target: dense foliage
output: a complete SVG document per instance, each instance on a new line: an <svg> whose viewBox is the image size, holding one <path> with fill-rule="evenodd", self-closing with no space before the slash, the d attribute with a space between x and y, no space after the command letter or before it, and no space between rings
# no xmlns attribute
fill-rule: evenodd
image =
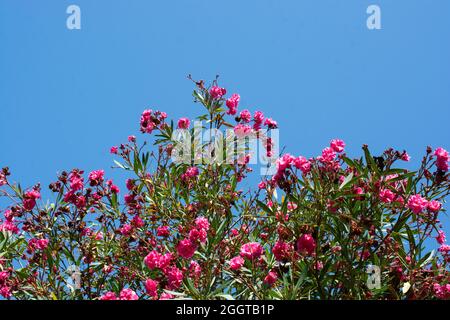
<svg viewBox="0 0 450 320"><path fill-rule="evenodd" d="M10 205L2 211L0 223L0 295L9 299L169 299L173 298L220 299L445 299L450 297L449 250L440 221L444 213L443 203L449 192L448 151L428 147L417 172L401 169L402 161L409 161L408 153L389 149L378 157L372 156L367 146L363 146L361 158L351 159L345 155L345 143L337 138L315 158L295 157L288 154L277 155L275 175L263 177L257 188L246 190L242 187L251 170L250 156L237 157L230 163L208 161L176 164L170 157L178 142L173 139L176 128L193 131L190 119L181 118L175 127L164 112L145 110L140 118L140 129L144 136L153 139L154 145L138 142L136 136L130 136L127 143L111 148L117 167L130 172L124 192L99 169L86 175L80 168L61 173L49 187L55 196L50 202L41 200L41 186L37 184L24 190L11 180L9 169L4 167L0 173L0 196L10 198ZM201 81L195 83L194 98L207 112L199 117L209 129L232 128L237 136L253 135L263 141L268 158L273 156L273 142L268 136L271 129L277 128L277 123L260 112L238 111L239 95L235 94L226 99L226 90L218 86L216 80L209 88ZM370 266L375 266L375 276L379 276L379 286L371 286Z"/></svg>

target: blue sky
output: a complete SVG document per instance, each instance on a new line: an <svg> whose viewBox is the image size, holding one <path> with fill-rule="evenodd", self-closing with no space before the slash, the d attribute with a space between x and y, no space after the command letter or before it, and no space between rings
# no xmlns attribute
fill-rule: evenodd
<svg viewBox="0 0 450 320"><path fill-rule="evenodd" d="M0 0L0 166L8 165L13 173L13 179L27 186L39 181L45 186L62 170L77 167L89 170L103 168L111 175L112 158L108 147L124 142L130 133L140 136L138 123L141 112L149 107L166 111L171 118L197 115L201 107L192 103L192 83L185 78L190 72L196 79L212 80L219 73L222 86L241 95L241 106L261 110L278 121L281 142L291 154L314 156L334 137L345 139L350 156L360 156L362 144L367 143L376 154L390 146L407 150L412 157L411 168L418 165L427 145L450 147L450 134L447 124L450 117L450 2L446 0L425 1L349 0L300 0L156 1L141 0L125 1L88 0L56 1ZM381 7L382 30L368 30L366 9L372 3ZM66 9L71 3L81 7L81 30L68 30ZM447 232L450 228L449 218L445 218Z"/></svg>

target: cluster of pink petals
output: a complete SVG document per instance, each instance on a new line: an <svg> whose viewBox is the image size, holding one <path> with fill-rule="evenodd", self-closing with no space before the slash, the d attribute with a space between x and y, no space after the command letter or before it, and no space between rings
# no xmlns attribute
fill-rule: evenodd
<svg viewBox="0 0 450 320"><path fill-rule="evenodd" d="M227 92L225 88L223 88L216 86L212 86L209 91L209 93L212 99L219 99L223 97L226 93Z"/></svg>
<svg viewBox="0 0 450 320"><path fill-rule="evenodd" d="M394 201L395 197L395 195L391 190L387 189L382 189L379 193L380 200L385 203L390 203Z"/></svg>
<svg viewBox="0 0 450 320"><path fill-rule="evenodd" d="M444 149L440 147L435 150L434 154L436 157L437 158L436 163L437 168L442 171L447 172L449 168L449 164L448 163L450 159L449 152Z"/></svg>
<svg viewBox="0 0 450 320"><path fill-rule="evenodd" d="M228 262L231 270L238 270L244 265L245 261L241 256L237 256L233 258Z"/></svg>
<svg viewBox="0 0 450 320"><path fill-rule="evenodd" d="M186 169L185 173L182 174L181 179L185 181L189 180L198 176L199 175L199 171L197 167L193 166Z"/></svg>
<svg viewBox="0 0 450 320"><path fill-rule="evenodd" d="M263 252L263 248L260 243L256 242L250 242L243 245L242 246L240 250L240 254L241 256L250 260L258 259L262 254Z"/></svg>
<svg viewBox="0 0 450 320"><path fill-rule="evenodd" d="M289 244L283 241L277 241L272 249L272 251L274 255L276 260L279 261L288 260L291 255L293 250L292 245Z"/></svg>
<svg viewBox="0 0 450 320"><path fill-rule="evenodd" d="M30 211L36 206L36 200L40 198L41 196L38 190L33 189L24 193L23 200L23 206L25 210Z"/></svg>
<svg viewBox="0 0 450 320"><path fill-rule="evenodd" d="M7 184L7 180L5 174L2 172L0 172L0 187L6 184Z"/></svg>
<svg viewBox="0 0 450 320"><path fill-rule="evenodd" d="M143 112L140 119L140 129L142 133L152 133L153 130L159 127L160 128L164 125L164 121L167 117L167 114L165 112L155 111L148 109Z"/></svg>
<svg viewBox="0 0 450 320"><path fill-rule="evenodd" d="M153 250L144 258L144 262L147 267L152 270L158 268L164 271L170 264L170 261L171 263L173 257L171 253L167 253L163 255L157 251Z"/></svg>
<svg viewBox="0 0 450 320"><path fill-rule="evenodd" d="M436 283L433 286L434 291L437 298L442 299L449 299L450 297L450 284L441 285Z"/></svg>
<svg viewBox="0 0 450 320"><path fill-rule="evenodd" d="M103 295L98 299L101 300L138 300L139 298L136 293L132 290L128 288L124 288L120 293L118 298L114 292L108 292Z"/></svg>
<svg viewBox="0 0 450 320"><path fill-rule="evenodd" d="M407 204L409 209L413 211L413 213L418 214L422 213L427 207L428 205L428 201L419 194L418 194L410 196L410 197Z"/></svg>
<svg viewBox="0 0 450 320"><path fill-rule="evenodd" d="M91 172L90 172L88 177L90 185L93 186L97 186L101 184L104 180L104 170L95 170Z"/></svg>
<svg viewBox="0 0 450 320"><path fill-rule="evenodd" d="M29 251L40 250L44 250L48 247L49 241L48 239L40 239L32 238L28 243L28 249Z"/></svg>
<svg viewBox="0 0 450 320"><path fill-rule="evenodd" d="M230 98L226 100L226 105L229 109L227 112L227 114L231 115L235 115L237 112L238 105L240 100L240 96L237 94L233 94Z"/></svg>
<svg viewBox="0 0 450 320"><path fill-rule="evenodd" d="M8 271L0 271L0 296L4 297L5 298L10 298L12 294L11 292L11 288L9 284L9 279L10 275Z"/></svg>
<svg viewBox="0 0 450 320"><path fill-rule="evenodd" d="M272 271L270 271L264 279L263 282L269 286L272 286L278 279L278 277L276 273Z"/></svg>
<svg viewBox="0 0 450 320"><path fill-rule="evenodd" d="M310 234L303 234L297 241L297 250L302 253L306 253L307 255L311 255L315 252L316 244L314 239L312 235Z"/></svg>
<svg viewBox="0 0 450 320"><path fill-rule="evenodd" d="M188 129L190 125L190 120L187 118L180 118L178 121L178 128L181 129Z"/></svg>

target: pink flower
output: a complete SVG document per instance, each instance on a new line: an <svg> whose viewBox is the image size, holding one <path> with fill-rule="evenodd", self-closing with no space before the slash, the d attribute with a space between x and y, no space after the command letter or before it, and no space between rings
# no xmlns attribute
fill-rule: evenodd
<svg viewBox="0 0 450 320"><path fill-rule="evenodd" d="M261 189L265 189L267 185L265 181L261 181L258 185L258 188Z"/></svg>
<svg viewBox="0 0 450 320"><path fill-rule="evenodd" d="M237 108L240 100L240 96L237 94L233 94L230 98L226 100L226 105L229 109L227 112L227 114L231 115L235 115L237 112Z"/></svg>
<svg viewBox="0 0 450 320"><path fill-rule="evenodd" d="M152 279L147 279L145 282L145 288L148 295L152 297L157 297L157 293L159 282Z"/></svg>
<svg viewBox="0 0 450 320"><path fill-rule="evenodd" d="M256 130L259 130L261 127L262 122L263 124L264 118L264 114L260 111L256 111L254 114L254 127L252 127Z"/></svg>
<svg viewBox="0 0 450 320"><path fill-rule="evenodd" d="M395 197L395 195L391 190L387 189L382 189L379 194L380 200L385 203L390 203L394 201Z"/></svg>
<svg viewBox="0 0 450 320"><path fill-rule="evenodd" d="M199 171L197 167L189 167L183 175L186 178L193 178L199 175Z"/></svg>
<svg viewBox="0 0 450 320"><path fill-rule="evenodd" d="M6 177L4 173L0 171L0 186L2 186L6 184L7 182L7 181Z"/></svg>
<svg viewBox="0 0 450 320"><path fill-rule="evenodd" d="M110 149L110 153L113 154L117 154L118 152L118 147L116 146L112 146Z"/></svg>
<svg viewBox="0 0 450 320"><path fill-rule="evenodd" d="M229 261L230 269L235 271L240 269L244 264L245 261L244 260L241 256L236 256Z"/></svg>
<svg viewBox="0 0 450 320"><path fill-rule="evenodd" d="M311 256L315 251L316 245L314 238L309 234L303 234L297 241L297 249L299 252L306 253Z"/></svg>
<svg viewBox="0 0 450 320"><path fill-rule="evenodd" d="M82 189L84 184L84 180L82 176L81 177L80 172L73 170L69 175L70 187L71 191L77 191Z"/></svg>
<svg viewBox="0 0 450 320"><path fill-rule="evenodd" d="M178 128L181 129L188 129L190 125L190 120L187 118L180 118L178 121Z"/></svg>
<svg viewBox="0 0 450 320"><path fill-rule="evenodd" d="M273 253L277 261L282 261L287 259L290 257L292 250L292 246L288 244L283 241L277 241L274 246L272 250Z"/></svg>
<svg viewBox="0 0 450 320"><path fill-rule="evenodd" d="M132 135L128 136L128 141L131 142L135 142L136 140L136 136Z"/></svg>
<svg viewBox="0 0 450 320"><path fill-rule="evenodd" d="M330 142L330 146L332 150L338 153L343 152L345 147L345 144L343 140L338 139L334 139Z"/></svg>
<svg viewBox="0 0 450 320"><path fill-rule="evenodd" d="M113 292L108 292L106 293L99 298L99 300L117 300L117 297L115 293Z"/></svg>
<svg viewBox="0 0 450 320"><path fill-rule="evenodd" d="M138 300L139 298L135 292L133 290L126 288L127 289L123 289L120 293L120 300Z"/></svg>
<svg viewBox="0 0 450 320"><path fill-rule="evenodd" d="M249 110L246 109L240 112L240 117L243 122L247 123L251 121L251 114Z"/></svg>
<svg viewBox="0 0 450 320"><path fill-rule="evenodd" d="M408 201L408 208L412 210L415 214L419 214L423 212L423 210L427 207L428 203L428 201L420 196L421 195L417 194L410 197Z"/></svg>
<svg viewBox="0 0 450 320"><path fill-rule="evenodd" d="M40 198L40 194L37 190L33 189L26 192L23 197L23 205L25 210L30 211L34 208L36 204L36 200Z"/></svg>
<svg viewBox="0 0 450 320"><path fill-rule="evenodd" d="M444 244L442 244L439 248L438 250L439 252L447 254L449 251L450 253L450 245Z"/></svg>
<svg viewBox="0 0 450 320"><path fill-rule="evenodd" d="M11 292L11 288L5 285L6 286L1 287L0 290L0 295L7 299L11 297L12 296Z"/></svg>
<svg viewBox="0 0 450 320"><path fill-rule="evenodd" d="M164 237L168 237L170 234L169 227L167 226L161 226L157 228L157 236Z"/></svg>
<svg viewBox="0 0 450 320"><path fill-rule="evenodd" d="M322 155L318 157L318 160L325 163L329 162L333 162L336 156L336 155L335 151L331 148L327 148L329 147L326 148L322 150Z"/></svg>
<svg viewBox="0 0 450 320"><path fill-rule="evenodd" d="M127 235L131 234L133 228L132 227L130 224L126 224L122 226L119 230L119 231L121 234L126 236Z"/></svg>
<svg viewBox="0 0 450 320"><path fill-rule="evenodd" d="M200 229L209 230L210 225L208 219L204 217L197 217L195 221L196 226Z"/></svg>
<svg viewBox="0 0 450 320"><path fill-rule="evenodd" d="M281 158L277 159L276 162L277 171L279 172L283 172L288 168L289 168L292 163L294 163L295 158L289 154L284 154Z"/></svg>
<svg viewBox="0 0 450 320"><path fill-rule="evenodd" d="M226 90L225 88L221 88L217 86L212 86L209 91L210 94L213 99L219 99L224 95L226 94Z"/></svg>
<svg viewBox="0 0 450 320"><path fill-rule="evenodd" d="M444 244L446 240L446 236L444 232L441 230L438 231L438 236L436 238L437 242L441 245L443 245Z"/></svg>
<svg viewBox="0 0 450 320"><path fill-rule="evenodd" d="M270 286L271 286L277 281L278 277L276 273L272 271L270 271L266 277L264 279L264 283Z"/></svg>
<svg viewBox="0 0 450 320"><path fill-rule="evenodd" d="M440 147L435 150L434 154L437 158L436 163L437 168L442 171L447 172L449 168L448 162L450 158L448 151Z"/></svg>
<svg viewBox="0 0 450 320"><path fill-rule="evenodd" d="M311 163L304 157L300 156L296 158L293 161L296 168L302 171L303 174L306 174L310 172L311 168Z"/></svg>
<svg viewBox="0 0 450 320"><path fill-rule="evenodd" d="M173 267L167 271L166 274L168 281L168 287L170 290L174 290L179 288L180 287L183 280L183 274L181 270L180 271L177 267Z"/></svg>
<svg viewBox="0 0 450 320"><path fill-rule="evenodd" d="M410 158L409 154L405 151L401 154L400 159L407 162L410 161L411 157Z"/></svg>
<svg viewBox="0 0 450 320"><path fill-rule="evenodd" d="M428 210L435 213L439 211L441 209L442 205L441 203L435 200L431 200L433 201L429 201L427 205Z"/></svg>
<svg viewBox="0 0 450 320"><path fill-rule="evenodd" d="M104 170L95 170L89 173L89 177L90 185L92 186L96 186L101 184L104 180Z"/></svg>
<svg viewBox="0 0 450 320"><path fill-rule="evenodd" d="M161 300L169 300L173 298L174 296L172 294L164 292L164 293L161 294L160 299Z"/></svg>
<svg viewBox="0 0 450 320"><path fill-rule="evenodd" d="M36 243L36 247L41 250L45 250L47 247L49 243L49 240L47 239L38 239Z"/></svg>
<svg viewBox="0 0 450 320"><path fill-rule="evenodd" d="M250 242L243 245L242 246L240 251L240 255L245 258L250 259L250 260L259 258L262 254L263 252L263 248L260 243L254 242Z"/></svg>
<svg viewBox="0 0 450 320"><path fill-rule="evenodd" d="M277 122L271 118L266 118L264 122L264 126L265 125L270 129L276 129L277 127Z"/></svg>
<svg viewBox="0 0 450 320"><path fill-rule="evenodd" d="M190 241L192 240L189 239L184 239L179 242L177 246L177 251L180 256L186 259L190 259L194 254L197 248L197 245Z"/></svg>
<svg viewBox="0 0 450 320"><path fill-rule="evenodd" d="M144 264L151 270L156 268L159 266L159 262L161 258L161 254L154 250L153 249L144 259Z"/></svg>
<svg viewBox="0 0 450 320"><path fill-rule="evenodd" d="M234 132L238 138L242 138L247 136L252 132L252 128L248 125L242 124L237 124L234 128Z"/></svg>

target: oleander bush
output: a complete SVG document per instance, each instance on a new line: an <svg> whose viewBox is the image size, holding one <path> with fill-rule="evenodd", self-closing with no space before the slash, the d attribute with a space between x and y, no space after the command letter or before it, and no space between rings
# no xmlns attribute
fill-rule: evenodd
<svg viewBox="0 0 450 320"><path fill-rule="evenodd" d="M8 198L10 205L1 211L0 222L0 295L7 299L98 299L102 300L165 299L446 299L450 298L449 251L440 219L447 219L443 205L449 193L448 152L442 148L428 148L417 171L402 169L402 162L410 160L407 152L388 149L380 156L372 156L367 145L363 146L361 158L351 159L345 154L345 142L336 138L317 157L309 158L287 154L274 155L274 142L269 137L269 131L277 128L277 122L259 112L238 111L239 95L227 96L225 89L218 86L217 79L207 88L203 81L195 82L194 98L205 112L196 119L204 121L207 129L233 129L237 137L252 135L262 141L268 157L277 157L274 175L263 177L257 186L250 188L252 167L249 154L234 157L232 162L197 161L177 162L171 157L180 142L173 139L178 129L193 133L191 120L182 117L175 125L163 111L145 110L140 117L140 131L150 143L139 143L135 136L129 136L127 142L111 149L116 167L127 172L129 177L123 185L105 177L103 169L86 174L80 169L62 172L49 187L54 196L48 202L41 199L42 186L38 184L25 189L13 182L8 167L3 168L0 174L0 196ZM200 149L218 152L220 146L209 142Z"/></svg>

